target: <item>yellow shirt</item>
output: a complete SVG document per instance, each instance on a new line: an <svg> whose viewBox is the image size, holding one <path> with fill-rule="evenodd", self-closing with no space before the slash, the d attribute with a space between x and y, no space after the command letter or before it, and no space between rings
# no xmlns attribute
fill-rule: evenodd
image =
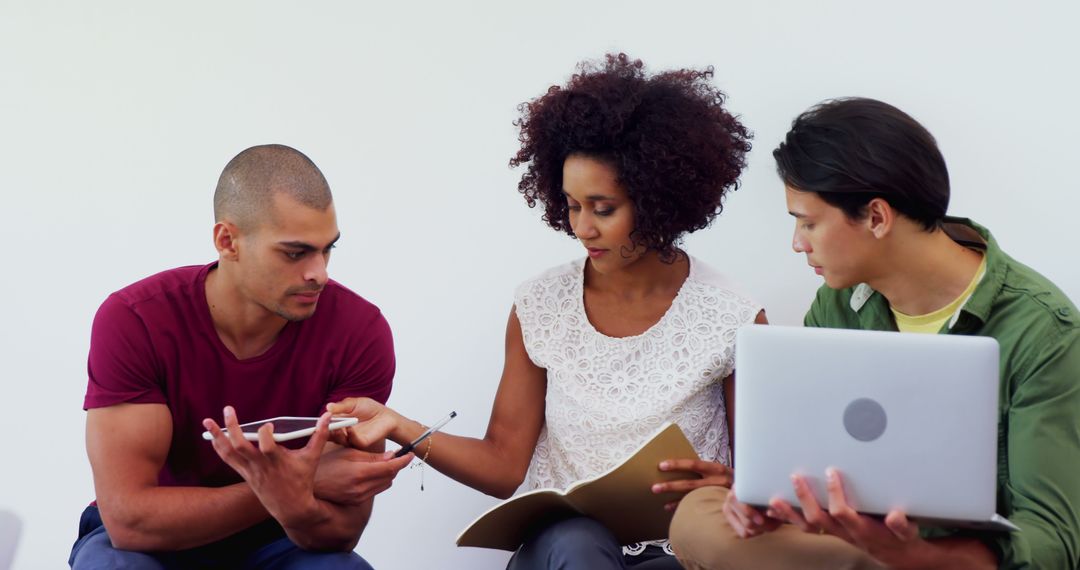
<svg viewBox="0 0 1080 570"><path fill-rule="evenodd" d="M915 316L907 315L889 307L900 332L908 332L928 334L937 334L945 324L964 304L975 290L976 286L984 275L986 267L986 258L984 255L972 280L963 293L948 305L940 309L927 314Z"/></svg>

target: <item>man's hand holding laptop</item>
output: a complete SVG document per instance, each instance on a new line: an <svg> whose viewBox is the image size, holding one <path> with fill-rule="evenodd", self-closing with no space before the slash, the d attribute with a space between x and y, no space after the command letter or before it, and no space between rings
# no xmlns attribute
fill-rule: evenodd
<svg viewBox="0 0 1080 570"><path fill-rule="evenodd" d="M806 478L796 474L792 474L792 484L800 505L800 511L782 499L773 498L764 512L738 501L733 491L728 493L723 508L725 517L740 538L749 538L776 530L784 523L791 524L807 533L832 535L860 548L888 568L898 569L913 568L929 568L942 549L963 549L962 543L953 543L948 540L931 543L920 536L918 524L910 520L902 510L892 510L883 518L861 514L850 505L845 495L842 474L834 468L826 471L826 485L828 505L819 504ZM972 567L996 567L998 561L977 550L970 550Z"/></svg>
<svg viewBox="0 0 1080 570"><path fill-rule="evenodd" d="M789 523L808 533L833 535L862 549L891 568L920 567L920 552L930 544L920 538L918 525L908 519L905 513L894 509L884 518L863 515L850 506L845 496L842 476L835 468L826 472L826 483L829 505L820 505L812 492L807 479L799 475L791 476L794 491L799 500L801 512L782 499L774 498L764 513L751 506L740 503L733 493L729 493L724 506L725 516L740 537L746 538L774 530L782 523Z"/></svg>

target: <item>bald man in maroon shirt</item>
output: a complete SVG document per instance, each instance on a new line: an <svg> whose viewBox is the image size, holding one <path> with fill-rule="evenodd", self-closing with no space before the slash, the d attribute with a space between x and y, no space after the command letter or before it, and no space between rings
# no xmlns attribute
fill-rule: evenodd
<svg viewBox="0 0 1080 570"><path fill-rule="evenodd" d="M87 449L94 476L96 502L85 510L70 561L73 568L264 567L285 568L371 568L353 551L370 517L374 495L385 490L412 455L395 459L381 447L361 451L327 443L325 404L355 395L387 401L395 368L391 330L377 307L328 277L329 254L340 236L330 189L320 170L303 153L282 145L265 145L244 150L225 167L215 192L213 240L220 257L213 263L164 271L111 294L100 307L93 324L84 407L87 411ZM241 413L245 422L279 416L322 416L319 429L308 443L287 447L274 444L266 427L259 443L244 441L237 428L223 431L212 418L223 417L226 426L236 427ZM204 427L215 435L213 442L202 440Z"/></svg>

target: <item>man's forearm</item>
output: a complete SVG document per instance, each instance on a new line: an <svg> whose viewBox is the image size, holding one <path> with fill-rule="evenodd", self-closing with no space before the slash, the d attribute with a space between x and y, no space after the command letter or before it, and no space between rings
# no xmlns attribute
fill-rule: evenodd
<svg viewBox="0 0 1080 570"><path fill-rule="evenodd" d="M125 498L117 508L99 502L102 516L114 546L121 549L140 551L172 551L189 549L219 541L269 518L269 514L245 482L221 488L186 487L155 487ZM319 509L308 524L293 528L285 527L287 534L297 545L310 550L348 551L354 548L368 521L372 510L372 500L360 505L343 505L318 499Z"/></svg>
<svg viewBox="0 0 1080 570"><path fill-rule="evenodd" d="M951 537L949 538L932 539L927 541L928 547L924 560L916 566L910 567L922 570L995 570L999 567L996 555L983 543L975 539L969 538Z"/></svg>
<svg viewBox="0 0 1080 570"><path fill-rule="evenodd" d="M241 483L219 488L191 487L153 487L119 497L112 501L99 500L98 505L107 530L115 548L142 551L171 551L189 549L218 541L265 520L269 515L246 483Z"/></svg>

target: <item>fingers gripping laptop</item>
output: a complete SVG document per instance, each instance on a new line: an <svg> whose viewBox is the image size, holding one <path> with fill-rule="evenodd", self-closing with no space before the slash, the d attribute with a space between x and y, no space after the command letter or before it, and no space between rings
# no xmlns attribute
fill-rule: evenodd
<svg viewBox="0 0 1080 570"><path fill-rule="evenodd" d="M776 496L798 506L790 478L795 473L807 476L820 504L826 504L825 471L832 466L844 474L846 496L853 507L866 514L882 514L897 508L926 524L1012 531L1017 528L995 512L996 499L999 349L997 341L988 337L906 334L887 332L750 325L739 330L736 344L737 380L735 402L735 493L743 503L762 506Z"/></svg>

